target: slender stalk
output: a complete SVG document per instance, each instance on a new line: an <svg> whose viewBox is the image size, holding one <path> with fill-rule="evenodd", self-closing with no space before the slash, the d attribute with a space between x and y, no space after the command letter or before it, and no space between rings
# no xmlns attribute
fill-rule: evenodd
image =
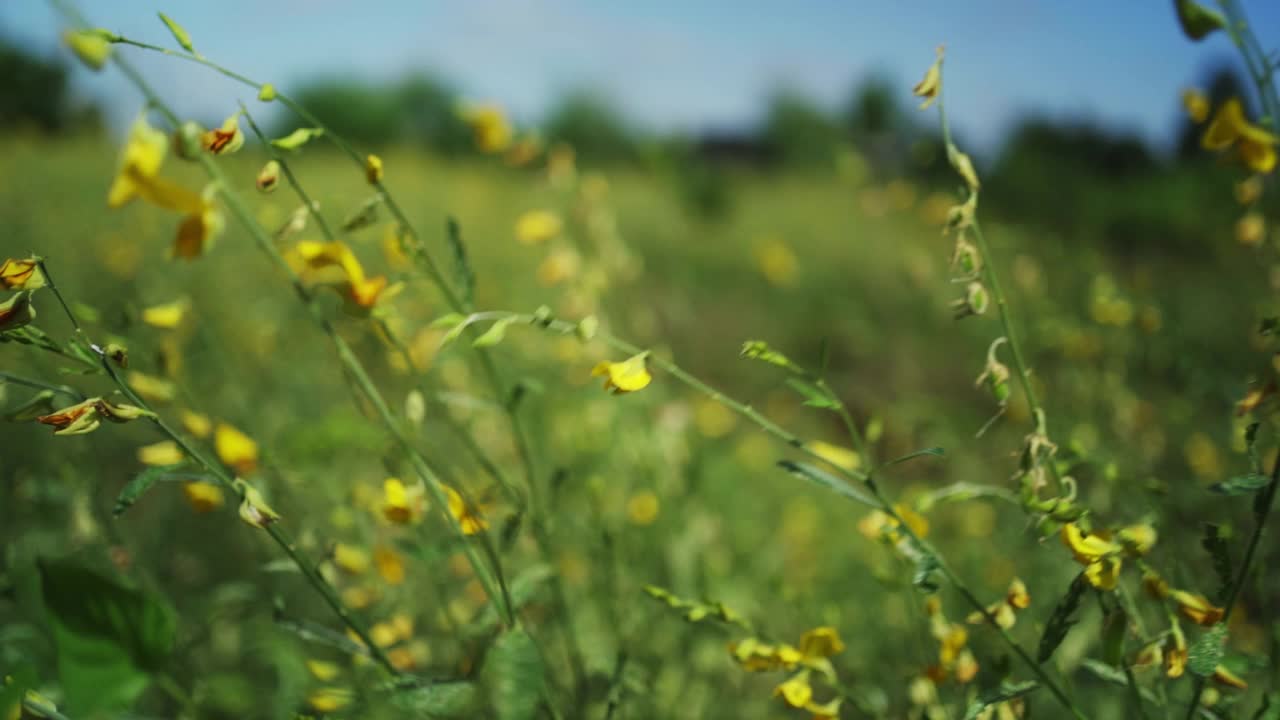
<svg viewBox="0 0 1280 720"><path fill-rule="evenodd" d="M57 385L36 379L28 378L0 370L0 383L10 383L40 390L45 390L68 396L77 401L85 400L84 394L66 385Z"/></svg>
<svg viewBox="0 0 1280 720"><path fill-rule="evenodd" d="M447 511L447 498L440 479L398 426L389 408L357 357L329 320L324 317L312 301L311 294L275 248L268 234L256 221L236 193L232 192L221 170L209 155L200 152L197 159L218 188L218 193L232 213L254 238L262 249L289 278L296 294L315 320L332 340L342 362L382 419L393 437L406 453L416 473L423 479L428 491L456 536L462 540L464 552L491 601L501 610L505 625L513 625L516 621L506 593L500 590L472 544L468 542L458 521ZM111 57L114 63L176 130L181 128L180 119L129 62L116 53ZM54 0L59 8L78 25L85 26L83 19L65 3ZM245 83L247 78L223 71L235 79Z"/></svg>
<svg viewBox="0 0 1280 720"><path fill-rule="evenodd" d="M46 280L47 287L59 301L78 336L83 339L100 358L101 365L111 380L130 402L148 412L153 425L174 442L183 452L217 479L223 487L242 499L242 493L231 474L221 464L207 457L184 436L162 419L153 409L147 401L139 396L118 373L103 350L90 339L60 292L45 262L41 261L38 265ZM306 579L344 623L365 643L374 659L392 675L399 674L388 658L372 640L362 623L355 619L340 601L336 592L311 563L304 560L284 530L277 524L267 524L264 528L269 536L290 558Z"/></svg>

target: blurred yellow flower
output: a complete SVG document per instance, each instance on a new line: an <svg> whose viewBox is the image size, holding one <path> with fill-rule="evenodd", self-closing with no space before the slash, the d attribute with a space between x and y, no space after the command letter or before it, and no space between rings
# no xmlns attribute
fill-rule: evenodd
<svg viewBox="0 0 1280 720"><path fill-rule="evenodd" d="M386 478L383 484L384 493L382 508L383 516L388 520L397 524L416 523L420 521L426 509L425 489L419 484L408 489L399 478Z"/></svg>
<svg viewBox="0 0 1280 720"><path fill-rule="evenodd" d="M104 67L111 55L112 49L111 43L105 31L95 30L71 30L63 33L63 40L81 62L91 69L96 71Z"/></svg>
<svg viewBox="0 0 1280 720"><path fill-rule="evenodd" d="M206 513L219 509L225 505L225 498L222 488L212 483L200 481L186 482L183 487L185 497L193 509L199 513Z"/></svg>
<svg viewBox="0 0 1280 720"><path fill-rule="evenodd" d="M1256 173L1269 173L1274 169L1277 158L1275 146L1280 140L1274 134L1259 126L1251 124L1245 117L1241 100L1233 97L1221 106L1201 138L1201 143L1204 148L1210 150L1222 150L1238 144L1241 156L1245 164Z"/></svg>
<svg viewBox="0 0 1280 720"><path fill-rule="evenodd" d="M327 682L337 678L341 671L338 665L332 662L314 659L308 659L304 664L313 677L323 682Z"/></svg>
<svg viewBox="0 0 1280 720"><path fill-rule="evenodd" d="M892 544L896 544L905 538L898 530L900 526L899 522L887 513L880 510L874 510L862 519L858 524L859 532L869 539L876 540L883 540ZM899 503L893 506L894 511L906 524L909 529L918 537L922 538L928 535L929 524L927 519L907 506Z"/></svg>
<svg viewBox="0 0 1280 720"><path fill-rule="evenodd" d="M1210 100L1198 89L1190 88L1183 91L1181 98L1183 105L1192 121L1197 124L1202 123L1208 118L1211 108Z"/></svg>
<svg viewBox="0 0 1280 720"><path fill-rule="evenodd" d="M362 265L348 246L340 241L327 242L301 241L296 244L293 251L294 256L300 259L306 268L319 271L328 268L337 268L343 276L343 281L331 283L348 302L362 309L371 309L387 289L388 282L386 276L367 277Z"/></svg>
<svg viewBox="0 0 1280 720"><path fill-rule="evenodd" d="M451 486L443 485L448 501L448 510L460 527L464 535L474 535L488 528L488 521L484 518L481 508L467 502L459 492Z"/></svg>
<svg viewBox="0 0 1280 720"><path fill-rule="evenodd" d="M1265 239L1266 233L1266 223L1262 213L1255 211L1250 211L1238 219L1235 225L1235 238L1239 244L1249 247L1259 247Z"/></svg>
<svg viewBox="0 0 1280 720"><path fill-rule="evenodd" d="M363 574L368 570L370 563L370 556L364 549L342 543L336 543L333 550L333 560L335 565L342 570L353 575Z"/></svg>
<svg viewBox="0 0 1280 720"><path fill-rule="evenodd" d="M389 546L381 545L374 548L373 560L379 574L386 583L393 585L398 585L404 582L406 575L406 568L403 556L402 556Z"/></svg>
<svg viewBox="0 0 1280 720"><path fill-rule="evenodd" d="M1218 665L1213 672L1212 679L1219 684L1243 690L1248 688L1247 682L1232 672L1224 666Z"/></svg>
<svg viewBox="0 0 1280 720"><path fill-rule="evenodd" d="M221 461L240 475L250 475L258 468L259 452L257 444L249 437L238 429L225 422L219 422L214 433L214 440L215 452Z"/></svg>
<svg viewBox="0 0 1280 720"><path fill-rule="evenodd" d="M1133 556L1142 556L1147 554L1157 541L1158 536L1154 528L1146 524L1139 524L1121 528L1116 534L1117 539L1127 552Z"/></svg>
<svg viewBox="0 0 1280 720"><path fill-rule="evenodd" d="M753 249L753 253L757 268L769 283L778 287L793 285L798 275L798 261L795 254L787 244L776 237L757 243Z"/></svg>
<svg viewBox="0 0 1280 720"><path fill-rule="evenodd" d="M202 439L207 438L212 431L213 427L212 421L206 416L193 411L184 409L180 412L179 417L181 423L188 433L198 438Z"/></svg>
<svg viewBox="0 0 1280 720"><path fill-rule="evenodd" d="M273 192L278 185L281 173L281 167L279 162L275 160L269 160L261 169L255 179L255 185L260 192L267 193Z"/></svg>
<svg viewBox="0 0 1280 720"><path fill-rule="evenodd" d="M808 679L810 670L804 669L776 687L774 691L774 696L781 696L790 707L802 708L812 700L813 691Z"/></svg>
<svg viewBox="0 0 1280 720"><path fill-rule="evenodd" d="M482 104L462 108L460 115L472 130L475 144L480 151L489 154L503 153L512 143L514 131L503 110L495 104Z"/></svg>
<svg viewBox="0 0 1280 720"><path fill-rule="evenodd" d="M851 449L817 440L805 444L808 449L826 461L837 467L847 471L856 471L861 465L861 457L857 452Z"/></svg>
<svg viewBox="0 0 1280 720"><path fill-rule="evenodd" d="M544 286L550 287L570 279L577 275L581 266L581 262L577 252L568 248L556 248L549 253L539 265L536 271L538 282Z"/></svg>
<svg viewBox="0 0 1280 720"><path fill-rule="evenodd" d="M521 243L527 245L539 244L558 237L563 230L563 223L559 215L549 210L532 210L524 213L517 218L514 228L516 239Z"/></svg>
<svg viewBox="0 0 1280 720"><path fill-rule="evenodd" d="M350 689L335 687L326 687L312 691L307 697L307 704L315 712L325 714L337 712L345 708L351 704L354 696Z"/></svg>
<svg viewBox="0 0 1280 720"><path fill-rule="evenodd" d="M1189 651L1184 634L1178 622L1173 619L1169 635L1166 640L1166 646L1164 650L1164 661L1166 677L1177 678L1183 675L1188 661Z"/></svg>
<svg viewBox="0 0 1280 720"><path fill-rule="evenodd" d="M649 353L645 351L620 362L609 362L605 361L598 364L592 370L592 376L605 376L604 388L616 394L628 393L640 390L648 386L652 379L647 367L647 357Z"/></svg>
<svg viewBox="0 0 1280 720"><path fill-rule="evenodd" d="M366 158L365 167L366 179L370 185L377 184L383 179L384 173L383 162L379 155L373 154L369 154Z"/></svg>
<svg viewBox="0 0 1280 720"><path fill-rule="evenodd" d="M241 480L236 480L243 496L239 509L239 514L242 520L253 527L263 528L279 520L281 516L268 505L258 489Z"/></svg>
<svg viewBox="0 0 1280 720"><path fill-rule="evenodd" d="M1114 590L1118 583L1119 573L1122 567L1121 554L1125 547L1109 540L1104 534L1097 533L1086 536L1075 523L1065 523L1061 532L1061 540L1071 551L1076 561L1085 567L1085 576L1093 587L1107 591Z"/></svg>
<svg viewBox="0 0 1280 720"><path fill-rule="evenodd" d="M185 455L176 443L170 439L141 447L136 451L139 462L149 466L166 466L179 464L185 459Z"/></svg>
<svg viewBox="0 0 1280 720"><path fill-rule="evenodd" d="M141 316L144 323L160 329L175 329L182 323L190 307L190 301L185 297L168 303L152 306L144 309Z"/></svg>
<svg viewBox="0 0 1280 720"><path fill-rule="evenodd" d="M1215 606L1203 595L1180 590L1171 590L1168 597L1176 603L1179 613L1193 622L1206 627L1210 627L1221 621L1224 616L1223 608Z"/></svg>
<svg viewBox="0 0 1280 720"><path fill-rule="evenodd" d="M9 290L34 290L44 286L45 282L38 266L38 259L33 257L25 259L8 258L0 266L0 287Z"/></svg>
<svg viewBox="0 0 1280 720"><path fill-rule="evenodd" d="M914 95L925 98L919 109L927 109L936 99L941 89L941 67L944 57L944 46L939 45L936 51L936 59L926 72L922 80L913 87L912 91Z"/></svg>
<svg viewBox="0 0 1280 720"><path fill-rule="evenodd" d="M660 507L659 499L655 493L650 490L643 490L631 495L626 502L626 514L628 519L633 525L644 526L652 524L656 519L659 513Z"/></svg>
<svg viewBox="0 0 1280 720"><path fill-rule="evenodd" d="M145 114L141 114L134 122L119 161L117 173L108 192L107 205L111 208L119 208L133 199L142 195L149 182L157 177L169 144L168 137L162 132L153 128L146 119Z"/></svg>

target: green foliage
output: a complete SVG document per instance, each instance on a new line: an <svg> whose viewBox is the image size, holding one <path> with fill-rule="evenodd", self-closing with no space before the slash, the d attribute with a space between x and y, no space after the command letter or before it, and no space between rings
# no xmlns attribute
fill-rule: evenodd
<svg viewBox="0 0 1280 720"><path fill-rule="evenodd" d="M58 673L72 713L88 715L103 710L115 710L127 707L144 691L153 673L164 671L175 641L176 620L171 608L152 595L126 587L94 570L66 560L47 560L40 563L42 595L58 653Z"/></svg>
<svg viewBox="0 0 1280 720"><path fill-rule="evenodd" d="M94 106L75 105L72 100L67 68L60 62L39 57L0 39L0 128L10 131L32 128L48 133L65 133L97 130L100 126L99 112Z"/></svg>
<svg viewBox="0 0 1280 720"><path fill-rule="evenodd" d="M763 142L774 150L784 163L796 166L819 166L832 167L841 138L841 133L836 122L829 114L802 95L784 90L776 93L769 101L765 119L760 135Z"/></svg>
<svg viewBox="0 0 1280 720"><path fill-rule="evenodd" d="M569 144L586 164L605 164L636 161L639 157L639 148L635 131L631 129L621 113L606 96L592 91L581 90L567 93L554 104L541 124L547 141L551 143L561 142Z"/></svg>
<svg viewBox="0 0 1280 720"><path fill-rule="evenodd" d="M1212 676L1217 667L1221 664L1225 656L1225 643L1227 635L1227 627L1225 623L1219 623L1200 636L1188 649L1187 669L1193 674L1203 677Z"/></svg>
<svg viewBox="0 0 1280 720"><path fill-rule="evenodd" d="M1038 664L1047 662L1065 639L1070 630L1077 622L1075 615L1081 601L1089 586L1084 574L1081 573L1073 580L1066 593L1057 602L1041 636L1036 657Z"/></svg>
<svg viewBox="0 0 1280 720"><path fill-rule="evenodd" d="M515 628L504 632L496 639L486 655L482 676L487 688L494 716L500 720L530 720L537 716L544 690L544 664L538 648L532 637L524 629Z"/></svg>

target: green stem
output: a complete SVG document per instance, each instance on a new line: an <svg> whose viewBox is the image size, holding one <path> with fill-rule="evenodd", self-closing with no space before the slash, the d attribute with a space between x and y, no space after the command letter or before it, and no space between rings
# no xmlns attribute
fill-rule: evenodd
<svg viewBox="0 0 1280 720"><path fill-rule="evenodd" d="M156 413L147 401L139 396L118 373L101 349L89 339L60 292L44 261L40 261L40 270L44 275L49 290L57 297L76 331L100 357L101 365L111 380L130 402L148 412L150 420L160 432L171 439L184 453L216 478L226 489L239 498L243 497L231 474L219 463L208 458L193 445L185 436L169 425ZM372 640L362 623L356 620L342 604L336 592L311 564L303 560L279 524L269 524L264 528L273 541L288 555L307 580L345 624L364 641L375 659L393 676L399 673Z"/></svg>
<svg viewBox="0 0 1280 720"><path fill-rule="evenodd" d="M36 379L32 379L6 372L0 370L0 382L5 382L41 390L45 390L68 396L77 401L85 400L84 394L66 385L57 385Z"/></svg>

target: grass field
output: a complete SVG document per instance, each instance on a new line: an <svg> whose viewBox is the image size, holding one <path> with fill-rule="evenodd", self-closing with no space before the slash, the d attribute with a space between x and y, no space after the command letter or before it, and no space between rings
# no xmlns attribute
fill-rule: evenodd
<svg viewBox="0 0 1280 720"><path fill-rule="evenodd" d="M517 412L524 419L546 543L540 541L454 431L465 429L501 473L523 488L525 462L466 342L444 346L432 320L451 312L435 287L386 242L396 227L383 207L376 222L345 237L368 271L404 284L380 317L407 347L412 365L378 331L378 320L347 315L335 293L317 294L318 312L351 344L424 456L485 509L494 543L545 665L545 699L567 717L808 717L771 696L783 672L744 673L725 647L751 634L733 623L691 622L643 589L656 585L686 599L723 602L765 638L792 643L810 628L833 627L847 647L833 658L846 717L964 717L978 687L1031 678L991 629L968 624L968 645L981 668L974 683L919 682L940 654L927 604L936 596L946 617L961 623L972 610L948 582L932 597L913 587L914 562L867 527L871 512L777 466L804 456L656 366L643 393L603 393L592 366L621 356L604 345L515 325L491 352L507 383L527 388ZM946 452L883 470L878 487L927 519L927 536L983 603L998 600L1017 576L1032 598L1009 635L1034 651L1056 603L1081 569L1058 539L1056 522L1039 528L1017 502L1017 454L1033 424L1021 391L987 434L974 435L997 410L989 392L973 384L1001 327L993 314L953 320L952 243L939 224L953 195L849 172L729 173L730 212L720 220L699 219L658 171L580 169L576 179L553 184L539 165L519 170L490 160L446 161L394 148L383 152L387 186L451 278L445 218L457 218L476 279L476 307L529 313L542 305L569 322L594 314L606 330L680 366L809 441L850 446L837 414L807 406L776 368L739 357L743 342L761 339L806 367L819 368L883 461L931 446ZM191 261L167 259L179 216L139 202L111 212L105 205L118 147L98 140L44 141L18 137L0 146L0 256L40 255L92 338L128 346L129 370L169 380L173 395L154 404L174 424L187 409L233 425L255 440L262 458L254 477L298 543L365 624L389 629L396 662L419 677L502 684L483 668L498 619L442 518L430 513L419 527L393 525L379 512L385 477L409 477L410 466L280 272L233 220L208 254ZM1243 422L1232 409L1265 363L1252 333L1269 293L1263 252L1235 244L1227 227L1199 253L1128 252L986 218L987 232L1064 473L1073 477L1099 528L1151 522L1161 538L1147 559L1172 585L1211 595L1217 588L1199 524L1223 524L1237 555L1250 526L1248 502L1209 493L1208 485L1248 471ZM0 600L0 668L29 667L56 698L68 697L40 599L36 558L72 556L158 595L177 612L176 650L134 704L136 717L279 717L326 711L321 688L350 690L337 717L408 716L375 667L325 640L342 627L279 549L225 511L198 513L176 483L160 483L117 519L111 510L122 487L144 469L137 450L163 439L149 423L107 424L89 436L55 437L37 422L12 422L0 438L0 533L7 598ZM1133 717L1120 681L1081 664L1105 656L1102 595L1088 600L1047 668L1091 717ZM347 159L319 148L301 153L291 166L334 225L358 210L372 190ZM1243 605L1232 618L1230 666L1265 690L1274 635L1264 606ZM26 345L0 345L5 372L110 397L111 381ZM299 204L287 186L260 196L251 187L266 154L253 143L219 162L265 228L279 228ZM1169 623L1132 571L1123 575L1124 596L1140 610L1121 642L1129 659ZM1156 712L1181 712L1191 680L1164 681L1157 667L1136 670ZM562 216L564 230L536 245L518 241L514 226L531 209ZM74 332L51 295L39 294L35 325L62 341ZM186 297L191 307L176 329L148 325L142 310ZM170 157L163 174L190 188L205 183L198 165ZM369 566L369 552L405 563L399 583ZM1043 688L1027 697L1037 717L1064 717ZM0 386L7 407L19 406L32 392L12 382ZM403 419L407 396L425 387L425 414ZM307 659L335 663L338 677L321 680ZM1274 597L1274 582L1261 578L1250 603ZM278 245L319 238L314 225ZM993 487L979 498L942 491Z"/></svg>

